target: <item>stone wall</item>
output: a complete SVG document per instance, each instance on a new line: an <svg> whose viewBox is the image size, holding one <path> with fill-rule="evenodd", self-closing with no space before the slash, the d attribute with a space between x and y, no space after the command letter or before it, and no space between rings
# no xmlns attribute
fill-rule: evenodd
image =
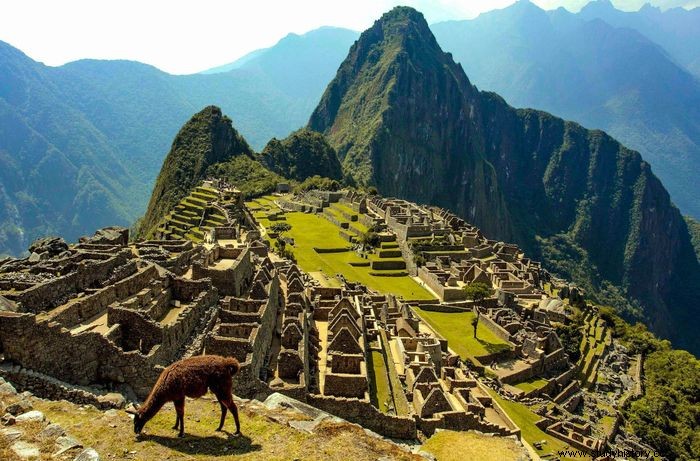
<svg viewBox="0 0 700 461"><path fill-rule="evenodd" d="M349 397L363 398L368 388L368 383L366 374L347 374L331 372L333 373L326 372L325 376L324 393L331 395Z"/></svg>
<svg viewBox="0 0 700 461"><path fill-rule="evenodd" d="M231 240L237 238L237 232L235 227L229 227L216 227L213 229L214 233L214 238L218 240L219 239L226 239Z"/></svg>
<svg viewBox="0 0 700 461"><path fill-rule="evenodd" d="M39 397L52 400L66 400L83 405L92 405L103 410L111 408L121 408L123 401L115 395L113 399L103 393L99 393L95 390L69 384L46 375L16 365L2 364L0 368L0 377L11 382L18 391L29 391Z"/></svg>
<svg viewBox="0 0 700 461"><path fill-rule="evenodd" d="M432 418L422 418L418 419L418 427L425 435L432 435L436 429L442 429L462 431L471 430L476 430L484 433L497 434L503 436L514 435L520 439L520 431L513 423L510 428L497 425L481 419L476 415L472 413L466 413L462 411L449 411L435 414ZM493 409L500 414L497 407ZM508 423L509 419L504 419Z"/></svg>
<svg viewBox="0 0 700 461"><path fill-rule="evenodd" d="M480 315L480 321L486 326L497 336L507 342L511 342L511 334L487 315Z"/></svg>
<svg viewBox="0 0 700 461"><path fill-rule="evenodd" d="M219 291L224 296L240 296L246 288L247 289L253 276L253 265L249 249L242 250L217 247L213 250L215 252L213 261L205 261L205 264L196 263L192 265L193 272L192 276L194 280L207 278L211 279L212 283ZM235 261L231 268L223 270L216 270L207 266L220 258L234 259L231 257L235 257Z"/></svg>
<svg viewBox="0 0 700 461"><path fill-rule="evenodd" d="M94 293L66 304L49 313L49 318L62 324L67 327L79 324L81 322L92 317L101 311L106 309L108 305L120 299L123 299L136 293L146 286L152 280L157 276L158 272L154 264L149 266L134 274Z"/></svg>
<svg viewBox="0 0 700 461"><path fill-rule="evenodd" d="M382 413L373 406L369 402L351 398L332 397L310 394L307 398L307 403L322 410L362 426L387 437L412 440L417 437L416 422L413 418L396 416Z"/></svg>
<svg viewBox="0 0 700 461"><path fill-rule="evenodd" d="M139 397L145 397L159 376L160 370L157 366L166 364L159 352L159 346L155 346L147 356L135 350L126 352L102 334L90 331L74 334L57 323L37 322L35 315L1 312L0 317L0 339L6 359L21 365L70 383L85 385L100 382L128 383Z"/></svg>
<svg viewBox="0 0 700 461"><path fill-rule="evenodd" d="M116 268L126 263L127 256L121 251L118 255L105 260L86 260L77 265L76 271L30 288L19 294L13 300L21 304L22 310L26 312L36 313L54 308L66 301L66 299L87 288L92 287L109 278ZM125 250L129 255L131 251Z"/></svg>
<svg viewBox="0 0 700 461"><path fill-rule="evenodd" d="M207 339L206 346L207 353L234 356L242 363L246 363L246 374L259 380L260 371L265 362L270 350L278 312L280 308L280 296L279 277L275 275L267 287L269 295L262 311L259 322L254 324L218 324ZM237 327L246 329L247 333L243 331L239 333L230 330Z"/></svg>
<svg viewBox="0 0 700 461"><path fill-rule="evenodd" d="M372 260L371 263L371 268L374 270L402 270L406 268L406 263L402 260Z"/></svg>

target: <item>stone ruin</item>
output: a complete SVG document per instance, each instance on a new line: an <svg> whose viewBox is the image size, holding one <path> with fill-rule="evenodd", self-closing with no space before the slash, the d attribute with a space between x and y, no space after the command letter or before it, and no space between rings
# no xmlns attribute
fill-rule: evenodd
<svg viewBox="0 0 700 461"><path fill-rule="evenodd" d="M477 373L492 364L498 392L515 399L549 398L559 410L544 415L538 424L544 431L590 451L603 444L586 423L570 418L583 399L575 369L565 353L552 323L566 321L572 300L582 297L581 291L553 278L515 246L486 239L478 229L444 210L419 206L409 202L359 194L315 192L304 198L316 200L320 207L340 200L358 212L365 223L396 239L401 253L422 255L427 263L410 269L439 296L438 309L478 309L481 322L511 346L507 350L464 364L449 348L448 342L422 323L413 310L414 303L372 291L361 284L344 281L341 287L324 287L294 264L271 253L261 238L260 226L239 198L227 197L226 225L212 227L200 244L165 233L163 239L129 242L128 229L106 228L71 245L55 237L34 242L27 258L0 261L0 375L49 398L70 398L84 403L102 403L106 394L117 391L132 399L145 397L165 365L182 358L203 353L235 356L243 366L233 385L237 396L261 398L277 391L394 438L415 438L418 430L431 435L436 429L475 430L498 435L519 435L519 429L492 397ZM374 402L371 387L376 360L382 360L390 385L388 402ZM462 287L475 281L491 285L497 294L477 306L465 300ZM608 355L601 371L629 368L627 357L621 352ZM547 379L546 387L525 394L512 385L534 377ZM542 288L546 281L560 294L552 297ZM219 210L215 199L206 205Z"/></svg>

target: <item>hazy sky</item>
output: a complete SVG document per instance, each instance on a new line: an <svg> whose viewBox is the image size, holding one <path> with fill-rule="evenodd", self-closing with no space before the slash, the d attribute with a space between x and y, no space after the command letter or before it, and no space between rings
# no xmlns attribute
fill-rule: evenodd
<svg viewBox="0 0 700 461"><path fill-rule="evenodd" d="M0 5L0 39L22 50L32 58L50 65L58 65L81 58L128 59L149 63L171 73L192 73L232 61L252 50L272 45L289 32L302 33L324 25L329 25L361 30L366 28L385 11L398 4L411 5L423 12L429 22L451 19L473 18L482 12L507 6L515 0L356 0L352 1L320 0L188 0L1 0ZM590 0L532 0L546 10L562 6L576 12ZM692 7L700 6L700 0L651 0L652 4L665 8L677 6ZM645 0L612 0L620 9L637 10Z"/></svg>

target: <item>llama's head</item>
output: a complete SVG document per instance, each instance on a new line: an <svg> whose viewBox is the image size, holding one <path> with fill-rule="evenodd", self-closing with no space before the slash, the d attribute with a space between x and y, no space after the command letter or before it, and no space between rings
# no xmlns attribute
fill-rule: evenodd
<svg viewBox="0 0 700 461"><path fill-rule="evenodd" d="M134 433L138 435L140 434L145 424L145 418L144 418L138 413L137 412L134 416Z"/></svg>
<svg viewBox="0 0 700 461"><path fill-rule="evenodd" d="M145 418L141 414L138 407L136 406L132 409L126 409L127 413L131 414L133 418L134 426L134 433L139 436L146 422Z"/></svg>

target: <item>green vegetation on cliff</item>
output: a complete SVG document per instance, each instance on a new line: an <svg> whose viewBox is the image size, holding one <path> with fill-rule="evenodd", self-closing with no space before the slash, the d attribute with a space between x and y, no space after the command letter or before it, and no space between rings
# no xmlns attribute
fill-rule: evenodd
<svg viewBox="0 0 700 461"><path fill-rule="evenodd" d="M343 178L342 168L336 153L321 134L305 129L300 129L282 140L274 138L267 143L260 156L261 162L272 171L286 178L301 182L312 176L319 176L338 180Z"/></svg>
<svg viewBox="0 0 700 461"><path fill-rule="evenodd" d="M696 71L700 71L700 54L696 45L700 36L700 11L670 10L662 14L656 8L644 8L638 12L618 12L610 1L590 1L581 13L572 13L564 9L545 11L531 1L517 1L507 8L491 11L471 20L450 21L432 24L431 28L442 48L451 53L477 87L497 92L513 106L538 108L584 125L603 129L627 146L641 153L670 193L673 200L684 213L700 218L700 196L697 192L696 178L700 173L700 81L683 67L689 63L674 45L693 49ZM606 10L604 14L590 14L590 10Z"/></svg>
<svg viewBox="0 0 700 461"><path fill-rule="evenodd" d="M688 216L685 216L686 223L691 237L691 241L695 251L698 260L700 260L700 222Z"/></svg>
<svg viewBox="0 0 700 461"><path fill-rule="evenodd" d="M235 156L244 155L252 156L253 152L247 143L232 126L230 119L222 114L218 107L208 106L190 119L180 130L173 142L171 150L166 157L158 177L145 215L141 223L139 234L143 236L149 235L161 220L173 207L206 177L208 168L214 164L226 162Z"/></svg>
<svg viewBox="0 0 700 461"><path fill-rule="evenodd" d="M446 207L479 227L491 238L516 242L533 258L542 260L546 267L585 288L588 296L613 305L628 318L643 318L655 332L693 351L700 351L700 339L695 334L700 318L700 291L700 270L685 222L662 185L638 153L626 148L602 131L590 130L540 111L512 108L497 94L477 91L451 56L441 50L421 14L411 8L397 7L375 22L352 47L310 119L308 127L324 134L340 156L345 170L361 185L374 185L384 195Z"/></svg>
<svg viewBox="0 0 700 461"><path fill-rule="evenodd" d="M246 198L260 196L274 191L278 183L286 180L278 175L268 170L258 161L246 155L234 157L226 162L214 164L208 168L207 174L213 177L221 178L234 185L240 190Z"/></svg>
<svg viewBox="0 0 700 461"><path fill-rule="evenodd" d="M623 411L628 423L641 438L655 447L665 456L673 460L689 460L700 459L700 389L700 361L687 351L672 349L668 341L657 339L643 324L630 325L608 308L600 308L600 314L612 328L614 334L628 349L631 354L644 354L643 377L643 395L626 406Z"/></svg>

